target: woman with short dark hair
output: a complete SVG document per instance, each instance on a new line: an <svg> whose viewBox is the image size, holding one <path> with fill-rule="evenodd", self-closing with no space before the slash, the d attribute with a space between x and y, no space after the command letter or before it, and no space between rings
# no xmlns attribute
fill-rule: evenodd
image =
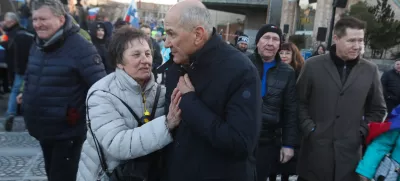
<svg viewBox="0 0 400 181"><path fill-rule="evenodd" d="M87 101L87 117L89 130L87 136L87 140L84 142L77 175L78 181L94 181L99 180L108 174L115 175L114 169L126 161L138 158L145 161L151 167L141 168L137 168L147 171L151 169L151 173L146 176L145 180L152 181L157 179L157 167L153 167L157 163L159 155L156 151L169 144L172 140L170 132L180 123L180 111L177 105L180 96L176 92L171 97L172 102L169 111L168 116L164 116L165 88L155 82L152 72L152 53L150 40L143 32L128 26L118 29L113 35L109 45L109 52L113 62L116 67L115 71L97 82L92 86L88 92ZM100 158L104 159L109 172L105 173Z"/></svg>

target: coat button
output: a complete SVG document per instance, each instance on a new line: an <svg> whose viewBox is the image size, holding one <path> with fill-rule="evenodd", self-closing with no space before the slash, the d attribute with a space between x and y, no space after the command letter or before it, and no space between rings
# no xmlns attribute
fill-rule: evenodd
<svg viewBox="0 0 400 181"><path fill-rule="evenodd" d="M345 94L342 92L341 91L340 96L343 96Z"/></svg>
<svg viewBox="0 0 400 181"><path fill-rule="evenodd" d="M340 119L340 115L336 115L337 120L339 117Z"/></svg>

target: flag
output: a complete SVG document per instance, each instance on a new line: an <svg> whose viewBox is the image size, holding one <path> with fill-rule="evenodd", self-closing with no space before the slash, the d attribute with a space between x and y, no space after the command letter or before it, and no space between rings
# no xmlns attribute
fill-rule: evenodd
<svg viewBox="0 0 400 181"><path fill-rule="evenodd" d="M131 26L136 27L134 28L139 28L139 20L136 4L135 0L132 0L132 1L129 6L125 17L125 21L131 24Z"/></svg>
<svg viewBox="0 0 400 181"><path fill-rule="evenodd" d="M368 145L373 139L382 134L388 131L395 130L400 130L400 105L393 109L393 110L386 120L384 122L380 123L370 123L369 126L369 133L366 139L366 144Z"/></svg>
<svg viewBox="0 0 400 181"><path fill-rule="evenodd" d="M89 19L92 20L94 20L96 17L100 9L99 7L95 7L97 8L92 8L88 10Z"/></svg>

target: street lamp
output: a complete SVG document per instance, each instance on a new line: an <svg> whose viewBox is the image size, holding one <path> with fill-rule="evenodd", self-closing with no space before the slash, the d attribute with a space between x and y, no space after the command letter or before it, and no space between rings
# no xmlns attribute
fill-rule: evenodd
<svg viewBox="0 0 400 181"><path fill-rule="evenodd" d="M332 37L334 24L335 20L336 10L337 4L337 0L333 0L332 7L332 12L330 24L328 39L327 49L330 50L330 49L332 42Z"/></svg>

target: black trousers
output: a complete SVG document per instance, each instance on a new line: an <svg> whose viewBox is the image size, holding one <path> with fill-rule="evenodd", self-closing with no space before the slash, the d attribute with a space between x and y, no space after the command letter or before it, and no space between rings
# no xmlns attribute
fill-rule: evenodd
<svg viewBox="0 0 400 181"><path fill-rule="evenodd" d="M268 177L272 174L277 173L277 168L280 163L279 161L280 157L280 151L281 147L279 145L275 144L259 144L257 149L256 158L256 159L257 181L266 181Z"/></svg>
<svg viewBox="0 0 400 181"><path fill-rule="evenodd" d="M47 172L48 181L75 181L77 173L79 161L83 143L85 139L82 137L76 137L71 139L61 140L52 140L40 141L41 146L44 158L45 166L46 174Z"/></svg>

